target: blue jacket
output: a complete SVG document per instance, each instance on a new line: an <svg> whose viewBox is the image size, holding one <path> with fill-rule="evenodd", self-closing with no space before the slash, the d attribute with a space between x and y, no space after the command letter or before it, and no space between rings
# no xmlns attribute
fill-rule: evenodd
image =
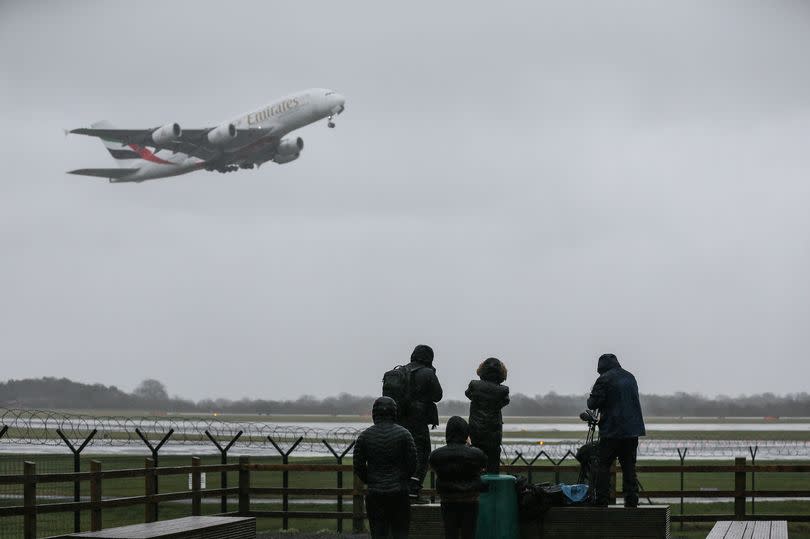
<svg viewBox="0 0 810 539"><path fill-rule="evenodd" d="M646 434L639 397L638 385L634 376L629 372L622 369L616 357L610 353L599 358L598 369L600 375L594 385L586 404L589 409L600 411L600 420L599 425L600 437L609 439L638 437Z"/></svg>

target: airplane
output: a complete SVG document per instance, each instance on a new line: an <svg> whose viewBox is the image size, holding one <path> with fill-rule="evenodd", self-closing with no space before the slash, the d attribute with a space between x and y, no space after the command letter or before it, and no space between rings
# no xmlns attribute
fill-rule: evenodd
<svg viewBox="0 0 810 539"><path fill-rule="evenodd" d="M242 115L213 127L194 129L184 129L177 123L169 123L159 127L143 129L117 129L105 121L95 123L89 128L74 129L68 133L99 137L120 168L96 168L72 170L69 174L108 178L109 183L136 182L176 176L203 169L223 173L258 167L269 160L282 165L298 159L304 146L303 138L289 133L304 126L328 118L328 127L335 128L334 118L345 110L345 97L330 89L313 88L286 96L259 109Z"/></svg>

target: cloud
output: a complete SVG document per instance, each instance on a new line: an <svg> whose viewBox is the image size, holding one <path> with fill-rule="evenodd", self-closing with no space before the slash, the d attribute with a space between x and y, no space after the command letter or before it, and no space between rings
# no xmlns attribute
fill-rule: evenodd
<svg viewBox="0 0 810 539"><path fill-rule="evenodd" d="M810 122L809 14L805 3L712 3L502 6L496 14L488 4L342 5L318 2L281 6L245 1L228 7L146 3L137 9L103 2L9 4L0 8L0 118L0 152L5 168L0 186L0 246L3 252L0 345L7 377L63 376L133 388L144 378L159 378L174 393L196 399L210 396L286 398L303 394L374 393L384 370L406 359L413 344L431 343L449 396L459 397L479 360L493 354L509 363L513 392L585 392L592 381L596 356L610 348L638 375L644 392L700 391L708 394L803 390L810 318L810 218L807 213ZM317 124L301 130L307 149L294 163L226 176L201 172L170 180L119 186L63 174L67 169L110 164L97 140L63 136L62 130L106 118L121 126L148 127L175 120L188 127L212 125L286 93L310 86L334 87L349 99L334 131Z"/></svg>

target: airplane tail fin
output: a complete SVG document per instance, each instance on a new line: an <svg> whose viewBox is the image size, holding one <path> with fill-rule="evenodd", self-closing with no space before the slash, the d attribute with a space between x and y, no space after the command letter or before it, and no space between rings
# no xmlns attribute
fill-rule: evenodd
<svg viewBox="0 0 810 539"><path fill-rule="evenodd" d="M134 168L117 168L105 169L99 168L97 169L80 169L69 171L69 174L107 178L113 181L127 181L127 177L136 173L140 169Z"/></svg>
<svg viewBox="0 0 810 539"><path fill-rule="evenodd" d="M139 158L139 154L125 144L115 141L107 140L99 138L114 159L117 166L121 168L132 168L133 160ZM111 129L116 128L108 121L102 120L90 125L92 128Z"/></svg>

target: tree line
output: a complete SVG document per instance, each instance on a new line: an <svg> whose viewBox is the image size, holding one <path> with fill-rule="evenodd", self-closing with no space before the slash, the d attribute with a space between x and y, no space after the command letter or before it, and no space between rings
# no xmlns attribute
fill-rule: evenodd
<svg viewBox="0 0 810 539"><path fill-rule="evenodd" d="M64 378L45 377L37 379L11 380L0 382L0 407L13 408L58 410L62 409L111 411L205 413L355 415L368 415L375 396L357 396L344 393L323 398L307 395L291 400L241 399L205 399L197 401L170 396L164 384L154 379L143 380L130 394L114 386L80 383ZM669 395L642 394L642 405L646 416L693 417L810 417L810 393L780 395L765 393L753 395L708 397L703 395L680 392ZM562 395L552 392L542 395L529 396L517 393L511 396L511 404L504 409L504 414L510 416L577 416L583 409L587 395ZM444 400L438 404L441 415L468 415L468 404L466 400Z"/></svg>

